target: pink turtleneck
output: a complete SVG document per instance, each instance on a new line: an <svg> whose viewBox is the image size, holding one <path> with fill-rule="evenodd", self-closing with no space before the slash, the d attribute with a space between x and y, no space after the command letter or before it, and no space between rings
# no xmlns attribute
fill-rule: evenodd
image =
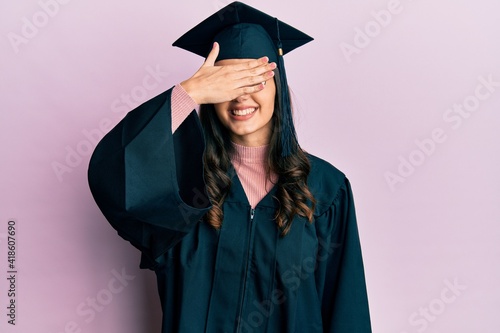
<svg viewBox="0 0 500 333"><path fill-rule="evenodd" d="M231 158L231 160L236 172L251 206L254 208L260 201L271 189L277 181L278 177L275 173L271 173L269 178L266 175L266 162L269 149L269 145L254 147L248 147L232 143L236 153Z"/></svg>
<svg viewBox="0 0 500 333"><path fill-rule="evenodd" d="M239 145L233 142L233 147L235 148L235 152L231 158L232 163L251 206L255 207L262 198L269 192L276 182L278 177L275 173L271 173L269 178L266 175L266 166L265 162L267 157L269 146L250 147ZM172 112L172 134L193 110L198 108L198 104L190 97L180 85L176 85L172 92L171 104Z"/></svg>

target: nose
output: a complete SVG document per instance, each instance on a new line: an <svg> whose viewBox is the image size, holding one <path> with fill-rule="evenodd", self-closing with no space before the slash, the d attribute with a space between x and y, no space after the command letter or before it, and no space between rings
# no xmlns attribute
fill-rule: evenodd
<svg viewBox="0 0 500 333"><path fill-rule="evenodd" d="M248 99L249 98L249 94L245 94L243 95L242 95L234 99L235 102L239 102L240 103Z"/></svg>

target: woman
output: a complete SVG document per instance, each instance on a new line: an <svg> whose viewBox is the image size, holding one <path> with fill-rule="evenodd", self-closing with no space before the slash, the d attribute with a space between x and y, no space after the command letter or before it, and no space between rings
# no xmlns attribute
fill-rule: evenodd
<svg viewBox="0 0 500 333"><path fill-rule="evenodd" d="M188 32L174 44L201 55L208 55L204 64L193 76L130 112L99 144L92 157L89 170L89 183L95 199L105 216L118 233L142 252L141 267L155 270L163 313L163 332L319 332L354 333L371 331L361 254L350 185L344 175L328 163L303 151L298 144L293 125L282 55L312 39L307 35L253 8L236 2L222 9ZM200 104L200 118L193 110Z"/></svg>

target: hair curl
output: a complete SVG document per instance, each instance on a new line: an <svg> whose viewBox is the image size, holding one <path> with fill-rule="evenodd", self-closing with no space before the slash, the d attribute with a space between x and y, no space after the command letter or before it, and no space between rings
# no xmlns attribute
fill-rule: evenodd
<svg viewBox="0 0 500 333"><path fill-rule="evenodd" d="M295 215L301 216L312 222L316 202L307 185L307 180L310 170L310 163L305 152L300 147L297 142L292 154L286 157L281 157L281 141L280 137L282 112L279 103L279 97L281 93L279 75L275 69L276 94L275 101L275 111L272 116L273 128L269 144L269 151L267 161L267 178L272 171L278 175L275 199L279 203L274 218L278 227L284 236L288 233ZM223 203L230 189L232 175L228 173L231 168L231 161L230 156L235 152L231 142L229 132L218 119L213 105L206 104L200 106L200 119L204 131L206 146L204 157L204 173L208 195L213 206L205 216L206 222L218 230L221 226L223 219Z"/></svg>

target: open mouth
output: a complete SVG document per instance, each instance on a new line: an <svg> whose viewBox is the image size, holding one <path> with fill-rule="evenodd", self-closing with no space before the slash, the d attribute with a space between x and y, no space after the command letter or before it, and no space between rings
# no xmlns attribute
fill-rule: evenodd
<svg viewBox="0 0 500 333"><path fill-rule="evenodd" d="M247 109L242 109L230 110L231 114L237 116L245 116L253 113L258 109L256 108L245 108Z"/></svg>

